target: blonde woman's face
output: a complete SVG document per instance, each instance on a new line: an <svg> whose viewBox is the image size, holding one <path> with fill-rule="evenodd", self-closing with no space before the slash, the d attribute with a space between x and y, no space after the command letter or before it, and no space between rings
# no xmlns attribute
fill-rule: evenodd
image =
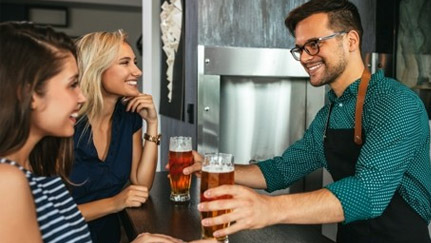
<svg viewBox="0 0 431 243"><path fill-rule="evenodd" d="M104 92L104 95L125 96L128 97L135 96L139 95L138 85L138 79L142 74L141 70L137 67L136 62L136 58L132 49L129 44L123 43L120 49L119 54L117 58L111 66L103 73L102 78L102 84Z"/></svg>
<svg viewBox="0 0 431 243"><path fill-rule="evenodd" d="M64 64L60 73L45 82L45 93L41 96L37 94L33 94L32 109L32 116L31 133L39 137L49 136L64 137L69 137L73 135L77 116L80 105L86 101L86 99L83 95L79 86L78 79L78 70L75 58L71 54L64 60Z"/></svg>

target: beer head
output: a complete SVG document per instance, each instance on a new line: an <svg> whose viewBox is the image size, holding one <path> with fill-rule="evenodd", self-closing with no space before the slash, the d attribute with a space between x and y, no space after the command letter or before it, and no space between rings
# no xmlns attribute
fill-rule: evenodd
<svg viewBox="0 0 431 243"><path fill-rule="evenodd" d="M192 138L190 137L185 137L179 136L177 137L170 137L169 150L169 151L176 152L184 152L191 151L192 149Z"/></svg>
<svg viewBox="0 0 431 243"><path fill-rule="evenodd" d="M204 155L204 160L202 164L202 171L220 173L230 172L234 170L233 158L232 154L220 153L208 153Z"/></svg>

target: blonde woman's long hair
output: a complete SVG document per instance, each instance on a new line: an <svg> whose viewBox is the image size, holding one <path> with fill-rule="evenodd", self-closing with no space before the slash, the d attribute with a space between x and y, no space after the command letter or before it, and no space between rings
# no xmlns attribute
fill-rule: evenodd
<svg viewBox="0 0 431 243"><path fill-rule="evenodd" d="M99 115L103 109L102 82L102 75L114 62L119 54L120 49L123 43L127 42L127 35L122 29L112 32L95 32L87 34L78 39L76 43L77 46L79 74L80 86L83 93L87 100L80 110L79 114L81 118L87 116L89 122Z"/></svg>

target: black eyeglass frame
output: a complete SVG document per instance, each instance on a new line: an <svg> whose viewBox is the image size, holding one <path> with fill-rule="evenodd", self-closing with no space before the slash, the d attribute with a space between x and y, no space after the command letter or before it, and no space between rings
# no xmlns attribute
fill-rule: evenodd
<svg viewBox="0 0 431 243"><path fill-rule="evenodd" d="M290 52L294 58L295 60L300 61L301 53L305 50L308 55L313 56L317 55L320 51L320 42L336 37L340 35L348 33L349 32L343 31L339 31L341 32L336 32L330 35L314 39L309 40L302 46L297 46L291 49ZM309 47L312 42L314 46L316 46L316 51L311 52L309 49L313 50L315 48ZM308 46L309 48L306 47Z"/></svg>

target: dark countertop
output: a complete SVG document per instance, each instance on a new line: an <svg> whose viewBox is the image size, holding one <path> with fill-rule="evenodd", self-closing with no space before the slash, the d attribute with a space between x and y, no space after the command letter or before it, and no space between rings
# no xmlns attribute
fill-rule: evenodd
<svg viewBox="0 0 431 243"><path fill-rule="evenodd" d="M199 201L200 179L193 178L191 190L191 201L183 204L178 204L174 203L169 200L170 190L169 181L167 177L167 172L157 172L154 183L148 200L145 204L138 208L127 208L121 215L129 239L134 239L136 235L143 232L158 233L165 234L188 241L201 238L200 214L197 209L197 205ZM268 242L275 243L284 243L288 242L303 243L330 243L334 242L323 236L320 231L320 227L316 225L274 225L260 230L247 230L239 232L229 236L229 243L254 243Z"/></svg>

